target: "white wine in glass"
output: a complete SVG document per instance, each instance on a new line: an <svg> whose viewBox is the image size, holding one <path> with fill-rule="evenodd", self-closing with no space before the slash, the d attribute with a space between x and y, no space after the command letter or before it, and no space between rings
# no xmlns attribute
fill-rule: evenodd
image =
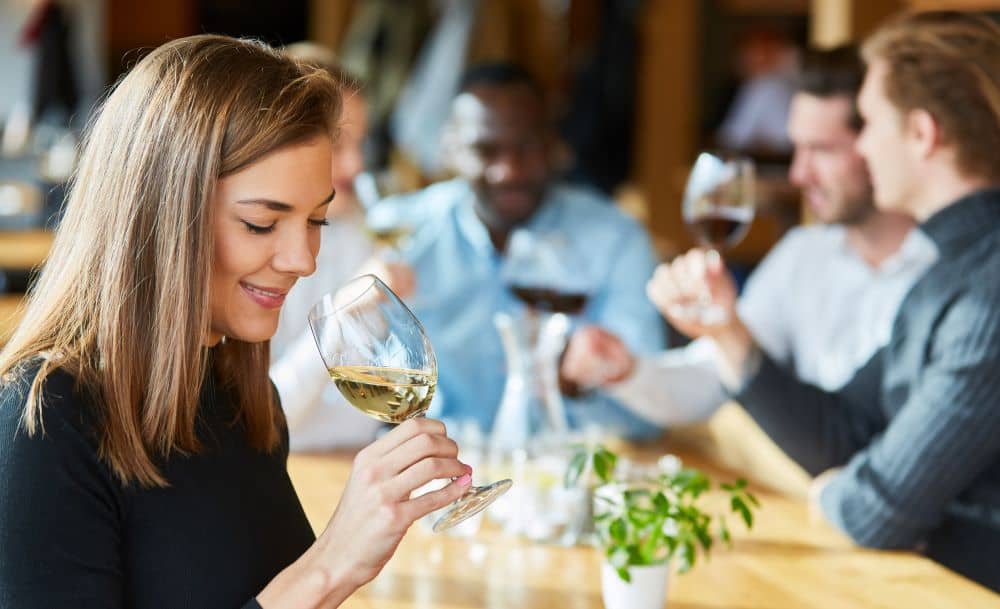
<svg viewBox="0 0 1000 609"><path fill-rule="evenodd" d="M425 413L431 403L437 383L437 364L430 342L421 324L395 293L374 275L364 275L351 281L335 292L324 296L309 312L308 321L318 348L332 380L349 403L367 415L387 423L399 423ZM480 512L510 488L513 481L506 479L486 486L473 486L446 511L433 527L435 532L443 531Z"/></svg>
<svg viewBox="0 0 1000 609"><path fill-rule="evenodd" d="M413 231L411 226L404 221L397 219L383 217L375 218L376 214L372 213L380 204L383 200L374 175L366 171L358 174L353 181L355 192L365 212L365 231L374 243L380 248L391 251L398 252L409 237Z"/></svg>
<svg viewBox="0 0 1000 609"><path fill-rule="evenodd" d="M328 369L330 376L341 393L350 403L367 415L388 423L399 423L408 419L425 413L431 403L436 386L436 378L431 374L416 370L362 366L341 366Z"/></svg>

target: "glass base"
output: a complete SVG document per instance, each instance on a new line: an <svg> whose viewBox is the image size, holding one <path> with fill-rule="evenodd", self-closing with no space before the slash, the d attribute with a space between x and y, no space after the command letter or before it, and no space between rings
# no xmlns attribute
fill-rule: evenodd
<svg viewBox="0 0 1000 609"><path fill-rule="evenodd" d="M504 479L485 486L471 487L462 497L455 501L437 521L433 526L432 530L436 533L442 532L481 512L498 498L510 489L513 483L511 479Z"/></svg>

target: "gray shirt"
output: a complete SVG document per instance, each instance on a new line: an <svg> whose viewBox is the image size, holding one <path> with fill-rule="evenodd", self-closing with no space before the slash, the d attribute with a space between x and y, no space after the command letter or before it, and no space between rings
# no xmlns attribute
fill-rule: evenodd
<svg viewBox="0 0 1000 609"><path fill-rule="evenodd" d="M830 393L804 383L763 355L759 369L735 397L743 404L770 436L812 475L840 465L843 469L822 492L821 504L826 517L862 545L885 548L913 548L936 543L935 534L947 528L950 541L964 536L963 529L978 531L968 535L964 553L996 565L1000 551L1000 291L1000 188L973 193L941 210L920 227L937 245L940 260L917 282L901 303L889 343L839 391ZM995 572L991 586L1000 583L1000 567Z"/></svg>

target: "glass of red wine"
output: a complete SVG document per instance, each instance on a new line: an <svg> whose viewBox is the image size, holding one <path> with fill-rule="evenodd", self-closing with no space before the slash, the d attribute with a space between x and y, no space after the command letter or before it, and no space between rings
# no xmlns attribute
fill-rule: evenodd
<svg viewBox="0 0 1000 609"><path fill-rule="evenodd" d="M543 313L561 313L569 315L579 314L585 306L592 288L588 279L588 275L564 235L558 233L540 234L524 229L517 229L511 235L502 271L502 277L514 296L523 302L533 311Z"/></svg>
<svg viewBox="0 0 1000 609"><path fill-rule="evenodd" d="M750 158L703 152L698 157L689 176L685 190L682 209L684 222L700 246L709 250L709 255L717 255L739 243L747 233L755 215L755 166ZM698 319L700 323L708 325L726 322L726 313L719 307L712 304L707 293L685 307L684 314Z"/></svg>

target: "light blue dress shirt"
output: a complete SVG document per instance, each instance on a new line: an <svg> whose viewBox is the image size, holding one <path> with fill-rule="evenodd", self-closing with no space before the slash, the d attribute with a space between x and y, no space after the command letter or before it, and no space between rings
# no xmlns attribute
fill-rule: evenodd
<svg viewBox="0 0 1000 609"><path fill-rule="evenodd" d="M474 213L474 193L463 179L433 185L418 192L385 200L370 213L373 224L404 222L417 229L400 255L414 268L417 289L406 301L426 329L436 353L439 370L438 391L428 416L456 421L475 420L485 432L491 429L504 389L506 374L505 354L493 318L498 311L521 316L526 305L514 297L502 277L506 257L496 251L485 227ZM588 191L565 186L551 186L542 205L523 230L549 237L557 234L591 287L588 301L573 323L598 325L618 335L635 354L655 353L664 347L664 323L645 295L645 284L655 268L656 258L645 230L608 201ZM658 428L599 391L565 401L571 427L598 424L605 430L635 438L657 434ZM552 277L555 284L566 277Z"/></svg>

